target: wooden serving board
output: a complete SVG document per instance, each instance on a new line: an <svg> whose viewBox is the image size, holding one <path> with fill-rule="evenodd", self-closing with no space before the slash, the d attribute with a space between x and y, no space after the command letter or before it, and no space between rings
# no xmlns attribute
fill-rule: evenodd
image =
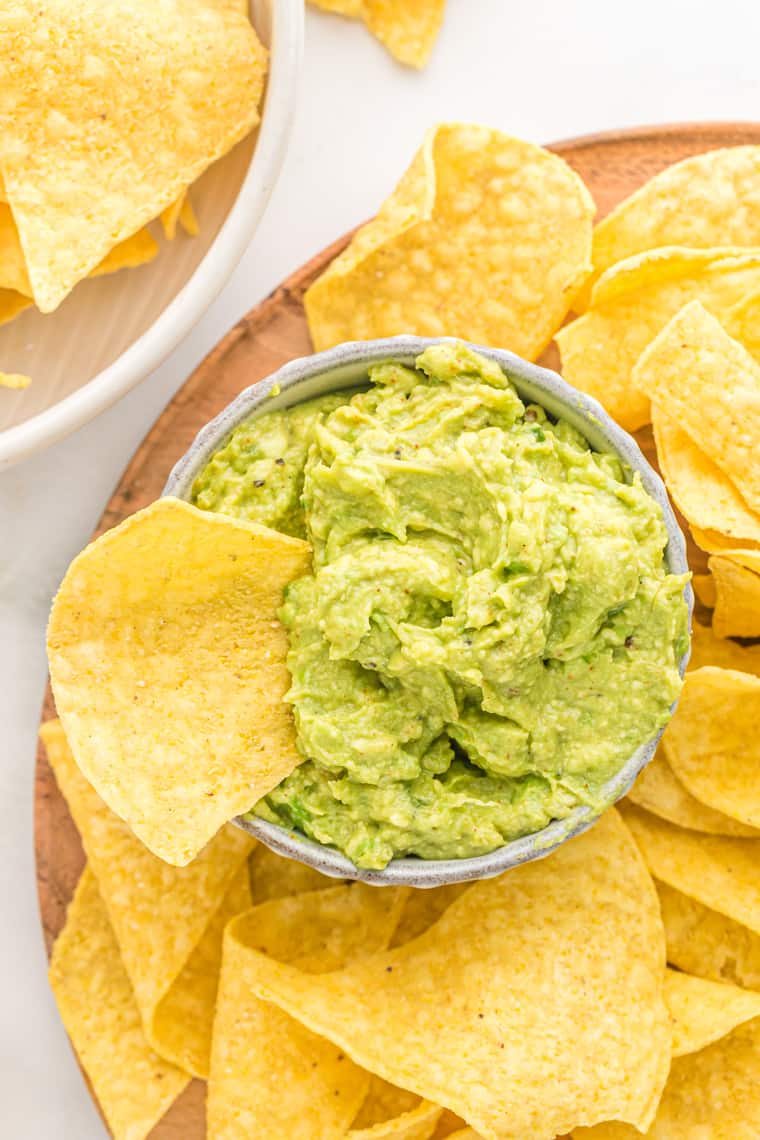
<svg viewBox="0 0 760 1140"><path fill-rule="evenodd" d="M158 497L173 465L185 452L199 430L247 386L263 378L288 361L312 352L301 298L308 287L350 240L349 233L309 261L233 327L190 377L153 426L121 478L100 521L97 534L113 526ZM654 174L673 163L694 154L724 146L760 143L760 123L713 123L640 128L581 137L554 144L550 148L565 158L582 177L596 201L599 219ZM38 893L42 925L48 954L64 922L66 909L85 861L77 832L40 746L38 750L35 784L35 843ZM204 1085L195 1080L151 1135L156 1140L203 1140L206 1134L204 1116ZM56 715L49 688L43 705L43 720ZM654 458L650 433L642 431L638 439L650 458ZM557 368L556 350L550 348L540 362ZM705 557L693 548L694 564L701 566Z"/></svg>

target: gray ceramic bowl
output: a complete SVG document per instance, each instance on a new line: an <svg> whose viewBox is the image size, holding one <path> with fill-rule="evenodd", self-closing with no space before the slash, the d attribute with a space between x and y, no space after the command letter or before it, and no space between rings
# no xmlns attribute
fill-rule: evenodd
<svg viewBox="0 0 760 1140"><path fill-rule="evenodd" d="M411 364L425 348L448 338L429 339L404 336L373 341L348 343L310 357L294 360L266 379L245 390L202 431L171 473L163 494L189 500L194 479L239 423L250 416L287 407L326 393L360 386L367 381L368 366L389 359ZM519 864L545 856L569 838L588 829L599 814L583 806L563 820L553 822L539 832L516 840L484 856L447 860L425 860L414 857L395 859L383 871L359 869L337 850L312 841L301 834L262 820L235 819L236 823L277 853L303 862L334 878L357 879L376 884L430 887L491 877ZM617 453L630 474L638 472L647 491L661 506L669 539L665 554L669 570L677 575L688 571L685 542L670 505L663 483L646 461L635 441L609 417L598 402L571 388L558 374L529 363L507 351L471 346L500 365L524 399L542 405L551 415L564 417L581 431L595 450ZM605 799L611 803L622 797L654 754L660 734L639 748L604 788ZM690 616L694 601L690 585L686 591ZM687 652L680 665L683 674L688 658Z"/></svg>

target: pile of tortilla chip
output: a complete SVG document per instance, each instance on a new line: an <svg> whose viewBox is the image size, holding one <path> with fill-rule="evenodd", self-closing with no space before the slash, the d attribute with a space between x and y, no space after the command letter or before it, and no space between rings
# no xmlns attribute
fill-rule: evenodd
<svg viewBox="0 0 760 1140"><path fill-rule="evenodd" d="M319 351L342 342L408 334L457 337L484 345L511 349L525 358L536 359L558 330L591 269L593 202L581 179L561 158L542 148L486 127L452 123L432 128L391 196L383 203L375 219L359 230L349 245L307 291L304 301L313 345Z"/></svg>
<svg viewBox="0 0 760 1140"><path fill-rule="evenodd" d="M581 315L557 333L564 377L572 384L597 398L626 429L635 431L651 422L656 393L636 380L635 367L641 354L678 312L691 302L699 301L753 357L760 359L760 335L756 318L760 311L760 147L748 145L715 150L681 161L658 174L616 208L595 227L592 252L593 272L572 306Z"/></svg>
<svg viewBox="0 0 760 1140"><path fill-rule="evenodd" d="M171 4L134 0L125 5L98 0L11 0L0 10L0 57L3 61L3 101L0 116L0 325L35 304L41 313L53 312L80 280L149 262L159 249L147 225L159 218L166 238L172 240L179 224L191 236L199 231L187 192L191 184L256 125L268 58L241 6L222 0L176 0ZM29 379L17 374L1 374L0 385L23 388Z"/></svg>
<svg viewBox="0 0 760 1140"><path fill-rule="evenodd" d="M443 22L446 0L308 0L312 5L323 10L363 21L369 30L388 50L401 63L420 69L426 65Z"/></svg>

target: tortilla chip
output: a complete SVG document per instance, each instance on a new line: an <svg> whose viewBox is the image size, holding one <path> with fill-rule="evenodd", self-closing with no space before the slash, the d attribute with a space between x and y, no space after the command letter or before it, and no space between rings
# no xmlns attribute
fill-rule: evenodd
<svg viewBox="0 0 760 1140"><path fill-rule="evenodd" d="M749 559L753 560L750 568L754 569L756 562L760 570L760 551L755 545L745 541L744 548L737 548L736 541L714 530L703 530L696 526L691 526L691 536L697 546L708 553L717 553L729 555L733 560L743 564Z"/></svg>
<svg viewBox="0 0 760 1140"><path fill-rule="evenodd" d="M430 1140L444 1111L438 1106L423 1100L414 1094L389 1084L376 1076L371 1076L369 1090L347 1136L351 1140Z"/></svg>
<svg viewBox="0 0 760 1140"><path fill-rule="evenodd" d="M404 945L426 931L440 918L451 903L469 888L470 883L456 883L440 887L412 891L404 906L399 922L390 944L392 948Z"/></svg>
<svg viewBox="0 0 760 1140"><path fill-rule="evenodd" d="M596 283L588 312L559 331L555 338L561 350L563 377L570 383L600 400L610 414L630 432L650 422L650 395L658 399L665 411L687 431L703 450L707 450L661 391L653 368L651 389L632 373L641 353L687 303L697 299L719 318L749 292L760 288L760 251L748 252L724 249L701 252L678 249L664 249L641 254L609 269Z"/></svg>
<svg viewBox="0 0 760 1140"><path fill-rule="evenodd" d="M735 562L732 558L712 554L709 560L709 567L715 581L716 602L713 614L713 629L718 637L736 636L749 638L760 637L760 575Z"/></svg>
<svg viewBox="0 0 760 1140"><path fill-rule="evenodd" d="M746 297L727 313L724 323L724 327L731 337L741 343L755 360L760 360L760 290Z"/></svg>
<svg viewBox="0 0 760 1140"><path fill-rule="evenodd" d="M177 226L186 197L186 190L183 190L177 198L161 212L160 217L161 224L165 238L169 241L175 240Z"/></svg>
<svg viewBox="0 0 760 1140"><path fill-rule="evenodd" d="M696 1052L720 1039L745 1022L760 1017L760 994L734 985L707 980L668 968L666 972L665 996L673 1023L673 1056L677 1057Z"/></svg>
<svg viewBox="0 0 760 1140"><path fill-rule="evenodd" d="M158 245L148 230L144 228L114 247L88 276L95 277L112 273L125 268L135 268L152 260L158 252Z"/></svg>
<svg viewBox="0 0 760 1140"><path fill-rule="evenodd" d="M692 574L692 584L697 600L704 606L709 609L714 609L717 598L714 581L711 574Z"/></svg>
<svg viewBox="0 0 760 1140"><path fill-rule="evenodd" d="M397 188L378 213L306 293L304 298L313 344L318 351L344 341L413 333L430 336L448 335L510 349L531 360L538 356L562 321L576 291L588 271L593 203L583 183L563 160L541 148L487 128L446 123L432 129Z"/></svg>
<svg viewBox="0 0 760 1140"><path fill-rule="evenodd" d="M10 207L6 204L0 203L0 287L31 297L31 287L24 257L17 230Z"/></svg>
<svg viewBox="0 0 760 1140"><path fill-rule="evenodd" d="M645 767L628 794L628 799L633 803L678 826L710 834L754 838L760 838L759 832L703 804L690 793L677 777L667 760L662 743L651 762ZM681 709L676 714L676 721ZM665 735L670 731L670 725Z"/></svg>
<svg viewBox="0 0 760 1140"><path fill-rule="evenodd" d="M687 668L691 671L710 665L760 676L760 645L743 646L729 639L717 637L711 628L694 621L692 625L691 646L691 655ZM708 580L712 582L711 576L706 576Z"/></svg>
<svg viewBox="0 0 760 1140"><path fill-rule="evenodd" d="M760 512L760 463L757 456L757 442L760 437L760 367L744 348L727 334L718 320L697 300L680 310L647 348L636 365L633 376L635 385L660 404L670 418L676 420L702 452L718 466L733 484L751 511Z"/></svg>
<svg viewBox="0 0 760 1140"><path fill-rule="evenodd" d="M659 404L653 403L651 411L658 463L671 496L689 524L721 532L740 544L744 541L760 542L760 516L749 509L735 485L716 463L703 453L676 421L665 414Z"/></svg>
<svg viewBox="0 0 760 1140"><path fill-rule="evenodd" d="M66 923L54 946L49 973L50 982L65 1028L91 1083L101 1109L115 1140L143 1140L189 1082L189 1075L156 1054L147 1042L133 993L106 910L98 890L97 879L89 868L85 868L67 913Z"/></svg>
<svg viewBox="0 0 760 1140"><path fill-rule="evenodd" d="M547 861L522 865L495 879L474 883L425 934L397 949L367 956L318 979L260 953L250 983L257 993L346 1051L355 1063L466 1118L481 1132L499 1140L549 1140L574 1126L616 1116L645 1127L652 1117L668 1071L671 1032L662 999L665 954L659 909L650 878L617 814L610 810L587 833L562 846Z"/></svg>
<svg viewBox="0 0 760 1140"><path fill-rule="evenodd" d="M213 1039L207 1106L209 1140L226 1140L288 1136L323 1137L343 1135L360 1110L369 1089L371 1075L352 1062L341 1050L255 994L260 960L264 952L277 961L296 962L299 969L318 976L354 958L386 947L395 927L407 891L391 888L381 890L357 883L263 903L233 921L227 928Z"/></svg>
<svg viewBox="0 0 760 1140"><path fill-rule="evenodd" d="M176 980L155 1008L150 1025L151 1040L162 1056L169 1058L186 1071L203 1080L209 1075L212 1031L221 966L224 931L228 922L250 908L252 902L247 865L245 861L235 875L220 905Z"/></svg>
<svg viewBox="0 0 760 1140"><path fill-rule="evenodd" d="M668 1082L653 1125L644 1135L648 1140L757 1140L757 1122L760 1112L760 1084L757 1079L760 1068L760 1018L736 1028L732 1033L699 1052L674 1060ZM574 1140L641 1140L640 1133L622 1124L608 1123L589 1130L581 1129L573 1133Z"/></svg>
<svg viewBox="0 0 760 1140"><path fill-rule="evenodd" d="M22 390L28 387L32 382L30 377L23 374L15 373L8 373L0 372L0 387L17 390Z"/></svg>
<svg viewBox="0 0 760 1140"><path fill-rule="evenodd" d="M309 0L312 5L323 10L354 18L363 20L369 30L390 52L400 62L419 69L426 65L443 22L446 0L386 0Z"/></svg>
<svg viewBox="0 0 760 1140"><path fill-rule="evenodd" d="M31 307L32 301L27 297L15 291L0 288L0 325L4 324L13 319L23 311Z"/></svg>
<svg viewBox="0 0 760 1140"><path fill-rule="evenodd" d="M59 721L45 723L41 732L52 768L76 824L116 936L148 1039L156 1050L200 1077L206 1074L224 921L249 901L246 860L252 840L241 830L230 825L214 839L190 866L179 869L168 866L152 854L137 840L126 824L109 810L80 772L69 749ZM172 1017L191 1009L194 1018L174 1026Z"/></svg>
<svg viewBox="0 0 760 1140"><path fill-rule="evenodd" d="M223 155L257 123L267 57L248 20L232 8L183 0L161 5L139 0L129 5L104 4L99 0L49 0L42 8L25 0L9 0L0 17L0 43L5 61L3 174L7 196L17 224L36 303L42 312L52 312L78 281L89 274L114 246L152 220L214 161Z"/></svg>
<svg viewBox="0 0 760 1140"><path fill-rule="evenodd" d="M280 856L260 843L251 855L250 862L250 879L253 905L258 905L267 901L318 890L333 888L342 881L331 878L300 862Z"/></svg>
<svg viewBox="0 0 760 1140"><path fill-rule="evenodd" d="M629 804L623 804L620 809L642 852L652 875L661 881L760 934L760 840L711 836L679 828Z"/></svg>
<svg viewBox="0 0 760 1140"><path fill-rule="evenodd" d="M760 718L760 678L741 672L709 666L687 674L678 709L663 738L663 747L671 768L689 792L701 802L717 811L750 827L760 828L760 740L755 735Z"/></svg>
<svg viewBox="0 0 760 1140"><path fill-rule="evenodd" d="M593 243L594 275L584 291L586 299L593 283L611 266L644 251L667 246L707 249L721 245L760 246L760 146L741 146L715 150L686 159L667 168L622 202L595 227Z"/></svg>
<svg viewBox="0 0 760 1140"><path fill-rule="evenodd" d="M310 569L309 545L258 525L206 512L178 500L164 498L139 512L92 543L71 564L53 605L48 631L50 674L57 707L77 763L105 801L155 854L178 867L187 864L231 817L250 808L300 762L290 708L282 700L290 684L286 666L287 636L276 617L285 584Z"/></svg>
<svg viewBox="0 0 760 1140"><path fill-rule="evenodd" d="M700 976L718 981L729 982L748 989L760 990L760 935L743 925L662 882L656 881L666 935L668 960L681 969Z"/></svg>
<svg viewBox="0 0 760 1140"><path fill-rule="evenodd" d="M193 237L198 236L200 232L200 226L188 193L186 193L179 215L180 224L187 235Z"/></svg>

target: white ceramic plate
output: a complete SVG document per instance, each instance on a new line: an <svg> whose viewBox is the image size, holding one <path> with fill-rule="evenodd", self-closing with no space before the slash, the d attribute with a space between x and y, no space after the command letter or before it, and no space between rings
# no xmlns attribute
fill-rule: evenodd
<svg viewBox="0 0 760 1140"><path fill-rule="evenodd" d="M160 253L149 265L80 283L54 314L43 316L32 309L0 329L0 370L25 373L34 378L31 387L21 392L0 390L0 468L19 461L81 427L146 377L182 340L218 294L247 247L262 216L284 158L294 113L303 42L304 0L251 0L251 17L259 35L270 50L270 69L259 128L205 173L192 190L192 201L202 229L198 238L188 238L179 232L173 242L159 241Z"/></svg>

